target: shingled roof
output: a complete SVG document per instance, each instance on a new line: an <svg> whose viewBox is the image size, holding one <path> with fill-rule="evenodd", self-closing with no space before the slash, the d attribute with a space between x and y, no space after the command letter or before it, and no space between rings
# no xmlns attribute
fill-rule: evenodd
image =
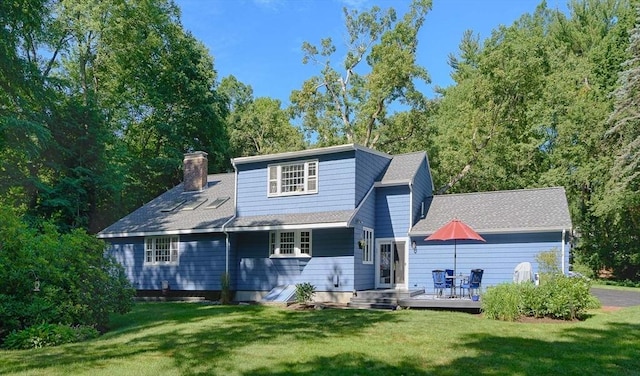
<svg viewBox="0 0 640 376"><path fill-rule="evenodd" d="M301 213L277 214L239 217L230 222L226 228L230 231L252 231L303 228L343 227L347 227L354 214L355 210L343 210L341 211L329 211L323 212Z"/></svg>
<svg viewBox="0 0 640 376"><path fill-rule="evenodd" d="M438 195L433 197L426 202L426 216L417 223L410 231L410 236L428 236L453 218L460 219L479 233L498 233L537 232L570 230L572 225L564 188L560 187L549 188L514 190L463 194Z"/></svg>
<svg viewBox="0 0 640 376"><path fill-rule="evenodd" d="M415 153L410 153L392 156L393 157L389 165L378 184L381 185L386 185L409 184L416 175L421 164L426 157L426 152L413 152Z"/></svg>
<svg viewBox="0 0 640 376"><path fill-rule="evenodd" d="M106 238L132 236L144 236L168 234L204 233L221 231L223 225L233 217L235 210L234 205L235 175L232 173L207 175L207 187L201 191L189 192L184 192L183 184L180 184L149 202L125 217L98 233L98 238Z"/></svg>

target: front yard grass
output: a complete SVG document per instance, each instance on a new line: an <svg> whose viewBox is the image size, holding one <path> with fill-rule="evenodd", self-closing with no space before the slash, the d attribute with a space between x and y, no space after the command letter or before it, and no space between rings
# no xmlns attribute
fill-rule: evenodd
<svg viewBox="0 0 640 376"><path fill-rule="evenodd" d="M416 310L388 311L347 310L333 309L297 311L283 308L259 306L218 306L193 303L138 303L130 314L112 318L112 331L95 340L52 348L15 351L0 350L0 374L47 375L387 375L464 375L471 374L518 375L572 374L581 375L640 375L640 306L608 312L597 310L585 321L554 323L517 323L493 321L478 315L440 311Z"/></svg>

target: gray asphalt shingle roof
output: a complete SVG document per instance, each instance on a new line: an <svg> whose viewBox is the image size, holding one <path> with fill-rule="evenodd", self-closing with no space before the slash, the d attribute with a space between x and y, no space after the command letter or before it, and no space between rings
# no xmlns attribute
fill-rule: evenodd
<svg viewBox="0 0 640 376"><path fill-rule="evenodd" d="M235 211L234 207L235 177L233 173L208 175L208 185L206 189L196 192L183 192L183 184L180 184L149 202L105 229L97 235L102 238L128 236L135 236L172 233L194 233L219 231L224 223L231 219ZM217 199L229 197L229 199L216 208L206 208Z"/></svg>
<svg viewBox="0 0 640 376"><path fill-rule="evenodd" d="M292 227L299 226L316 227L330 224L334 225L339 224L347 225L353 215L355 210L344 210L340 211L316 212L309 213L279 214L240 217L236 218L227 225L230 231L246 230L277 229L283 227Z"/></svg>
<svg viewBox="0 0 640 376"><path fill-rule="evenodd" d="M393 156L393 157L387 169L381 179L379 183L383 185L403 184L407 184L411 182L416 174L422 162L426 157L426 152L416 152L414 153L410 153Z"/></svg>
<svg viewBox="0 0 640 376"><path fill-rule="evenodd" d="M525 232L560 231L564 229L569 230L572 225L565 192L563 187L515 190L462 194L440 195L435 196L425 204L427 215L412 228L410 234L414 236L430 235L453 218L460 219L479 233L502 233Z"/></svg>

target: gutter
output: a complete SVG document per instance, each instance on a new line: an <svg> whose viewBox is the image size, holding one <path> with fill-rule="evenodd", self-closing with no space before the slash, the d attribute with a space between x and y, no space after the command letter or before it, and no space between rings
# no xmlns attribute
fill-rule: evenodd
<svg viewBox="0 0 640 376"><path fill-rule="evenodd" d="M480 234L527 234L544 233L562 231L566 231L566 228L519 228L497 229L477 229L473 229ZM434 233L436 231L418 231L414 232L410 232L410 236L428 236Z"/></svg>

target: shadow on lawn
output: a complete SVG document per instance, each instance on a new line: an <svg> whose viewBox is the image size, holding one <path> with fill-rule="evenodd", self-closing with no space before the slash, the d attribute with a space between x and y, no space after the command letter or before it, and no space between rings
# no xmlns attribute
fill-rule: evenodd
<svg viewBox="0 0 640 376"><path fill-rule="evenodd" d="M545 341L515 337L507 337L485 334L471 335L468 340L457 345L457 354L464 354L464 350L473 350L476 355L458 357L449 364L429 369L429 373L441 375L466 375L471 368L475 374L500 374L541 375L559 374L568 375L624 375L639 374L640 360L637 355L640 350L640 324L610 323L604 330L579 327L566 328L562 333L562 339L557 341ZM540 325L558 325L556 324L536 324Z"/></svg>
<svg viewBox="0 0 640 376"><path fill-rule="evenodd" d="M195 308L192 304L173 305L148 304L137 306L133 313L114 321L114 331L95 341L36 351L19 352L0 361L0 373L16 372L47 373L61 366L82 362L82 370L109 368L111 362L137 356L168 356L180 374L205 375L225 373L216 366L239 349L255 343L280 345L289 338L305 340L326 339L355 336L376 323L389 322L401 325L402 316L386 311L346 310L294 311L267 308L260 306L203 306ZM477 333L465 335L455 341L448 341L446 351L451 353L451 360L445 364L430 364L432 357L402 357L392 362L384 362L360 348L333 357L321 356L303 361L285 357L268 368L259 368L248 371L246 375L334 375L338 374L383 375L399 374L428 375L508 374L529 375L559 374L602 375L637 374L640 367L640 324L634 323L611 322L595 329L585 325L569 326L547 341L492 333ZM540 325L542 331L547 324L521 324L526 325ZM406 344L393 345L401 348Z"/></svg>
<svg viewBox="0 0 640 376"><path fill-rule="evenodd" d="M334 357L319 357L307 362L297 362L289 358L270 368L262 368L249 371L247 375L399 375L467 375L471 374L518 375L640 375L640 324L618 323L609 323L604 330L584 327L572 327L561 331L560 340L550 341L486 334L474 334L454 346L451 363L430 366L427 361L418 357L407 357L399 359L392 364L368 357L365 350L355 351ZM474 356L464 356L464 352L472 352ZM532 324L536 325L559 325L557 324Z"/></svg>
<svg viewBox="0 0 640 376"><path fill-rule="evenodd" d="M193 304L178 303L174 304L147 304L137 304L133 312L113 319L111 331L95 341L67 345L53 348L6 353L10 356L0 362L0 374L12 372L37 372L48 373L48 369L60 370L63 366L82 363L84 370L109 367L110 360L161 352L171 358L180 372L184 374L215 374L216 360L225 358L236 349L255 342L264 343L281 340L283 335L297 339L306 338L314 339L353 335L377 322L393 322L397 318L389 311L341 310L303 311L291 311L259 306L198 306L195 310ZM26 363L20 355L29 355Z"/></svg>

